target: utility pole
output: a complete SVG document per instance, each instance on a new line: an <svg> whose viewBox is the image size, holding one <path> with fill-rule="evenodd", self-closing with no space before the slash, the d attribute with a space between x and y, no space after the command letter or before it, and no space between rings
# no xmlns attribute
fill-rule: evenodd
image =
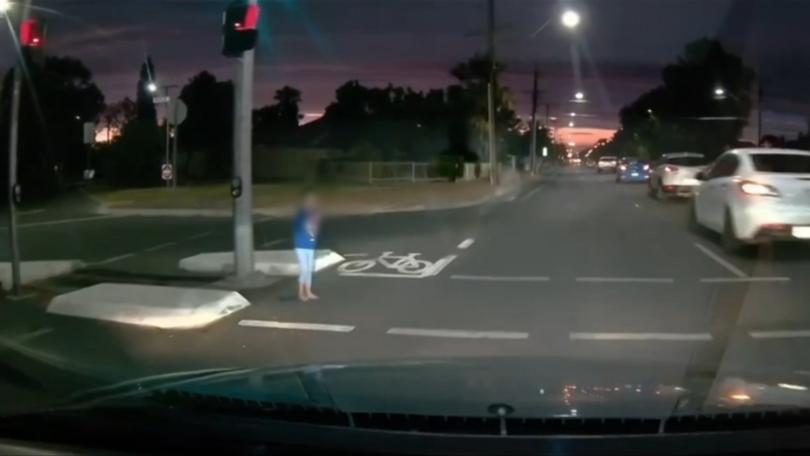
<svg viewBox="0 0 810 456"><path fill-rule="evenodd" d="M762 140L762 119L763 97L764 94L763 91L761 79L761 73L757 79L757 141L756 145L759 146Z"/></svg>
<svg viewBox="0 0 810 456"><path fill-rule="evenodd" d="M495 133L495 95L497 88L497 75L495 49L495 0L488 0L488 25L487 29L488 43L488 55L490 59L490 73L489 82L487 86L488 120L488 148L490 167L490 181L491 185L498 185L498 171L497 166L498 162L497 157Z"/></svg>
<svg viewBox="0 0 810 456"><path fill-rule="evenodd" d="M531 169L530 173L533 177L536 173L537 161L536 157L537 145L537 122L536 117L537 113L538 91L538 69L536 63L534 67L533 78L532 105L531 120L531 131L530 162Z"/></svg>
<svg viewBox="0 0 810 456"><path fill-rule="evenodd" d="M19 121L22 83L24 68L24 60L23 49L18 39L18 56L17 63L13 71L11 116L10 121L8 157L8 183L9 237L11 261L12 283L11 291L13 295L19 296L21 287L20 254L18 239L16 207L19 202L20 193L21 189L18 182L18 157L19 135ZM23 24L30 17L31 0L24 0L20 17L19 24Z"/></svg>
<svg viewBox="0 0 810 456"><path fill-rule="evenodd" d="M176 164L170 160L170 139L171 107L171 99L170 90L179 86L175 85L166 85L164 88L166 109L165 124L165 158L164 163L172 165L172 173L173 175L171 180L166 180L166 187L171 186L172 182L176 182L174 176L176 173Z"/></svg>
<svg viewBox="0 0 810 456"><path fill-rule="evenodd" d="M244 279L253 274L255 269L254 256L254 236L252 214L252 126L254 59L254 50L250 49L242 53L239 61L234 90L234 118L233 145L234 151L233 174L234 200L233 213L234 235L234 271L237 279ZM248 5L255 6L258 0L248 0Z"/></svg>

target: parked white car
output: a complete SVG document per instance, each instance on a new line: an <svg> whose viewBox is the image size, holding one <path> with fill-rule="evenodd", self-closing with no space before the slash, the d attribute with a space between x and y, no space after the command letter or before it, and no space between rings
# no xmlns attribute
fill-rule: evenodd
<svg viewBox="0 0 810 456"><path fill-rule="evenodd" d="M734 149L723 154L705 171L697 175L702 182L695 195L691 212L691 222L694 227L701 226L722 234L722 246L729 251L737 250L744 245L773 240L799 240L810 241L810 152L794 150L767 148Z"/></svg>
<svg viewBox="0 0 810 456"><path fill-rule="evenodd" d="M695 176L706 167L707 161L704 155L698 153L682 152L662 155L654 164L648 183L649 194L659 200L663 200L671 196L691 197L696 189L701 183Z"/></svg>

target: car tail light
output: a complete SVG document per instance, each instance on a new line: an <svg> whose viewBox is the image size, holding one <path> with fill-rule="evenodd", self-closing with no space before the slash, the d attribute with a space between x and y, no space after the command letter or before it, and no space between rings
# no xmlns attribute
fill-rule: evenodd
<svg viewBox="0 0 810 456"><path fill-rule="evenodd" d="M678 170L679 169L677 166L671 165L665 165L664 170L666 172L674 172Z"/></svg>
<svg viewBox="0 0 810 456"><path fill-rule="evenodd" d="M779 197L780 195L779 191L772 186L765 184L749 181L740 181L739 184L740 190L744 193L748 195L761 196L768 196Z"/></svg>
<svg viewBox="0 0 810 456"><path fill-rule="evenodd" d="M620 167L620 171L621 170L623 171L627 169L626 165L621 165Z"/></svg>

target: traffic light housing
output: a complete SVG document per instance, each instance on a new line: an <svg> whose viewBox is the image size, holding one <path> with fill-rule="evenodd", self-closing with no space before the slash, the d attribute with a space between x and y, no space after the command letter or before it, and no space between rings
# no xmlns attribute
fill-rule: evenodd
<svg viewBox="0 0 810 456"><path fill-rule="evenodd" d="M230 57L239 57L245 52L254 49L258 38L258 28L259 6L255 4L250 4L245 0L235 0L229 4L223 16L223 55Z"/></svg>
<svg viewBox="0 0 810 456"><path fill-rule="evenodd" d="M40 48L44 46L45 42L45 25L41 20L34 18L30 18L23 21L20 26L20 34L19 38L21 47L34 48Z"/></svg>

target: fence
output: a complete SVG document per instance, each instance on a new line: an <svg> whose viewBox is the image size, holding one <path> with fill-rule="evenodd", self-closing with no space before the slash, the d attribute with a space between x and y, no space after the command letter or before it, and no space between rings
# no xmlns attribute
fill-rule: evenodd
<svg viewBox="0 0 810 456"><path fill-rule="evenodd" d="M440 165L435 162L372 162L338 161L328 161L323 163L322 172L325 177L346 181L369 183L402 182L425 182L446 180L447 176L442 176L440 172ZM465 163L460 180L472 180L478 178L489 178L489 164Z"/></svg>

